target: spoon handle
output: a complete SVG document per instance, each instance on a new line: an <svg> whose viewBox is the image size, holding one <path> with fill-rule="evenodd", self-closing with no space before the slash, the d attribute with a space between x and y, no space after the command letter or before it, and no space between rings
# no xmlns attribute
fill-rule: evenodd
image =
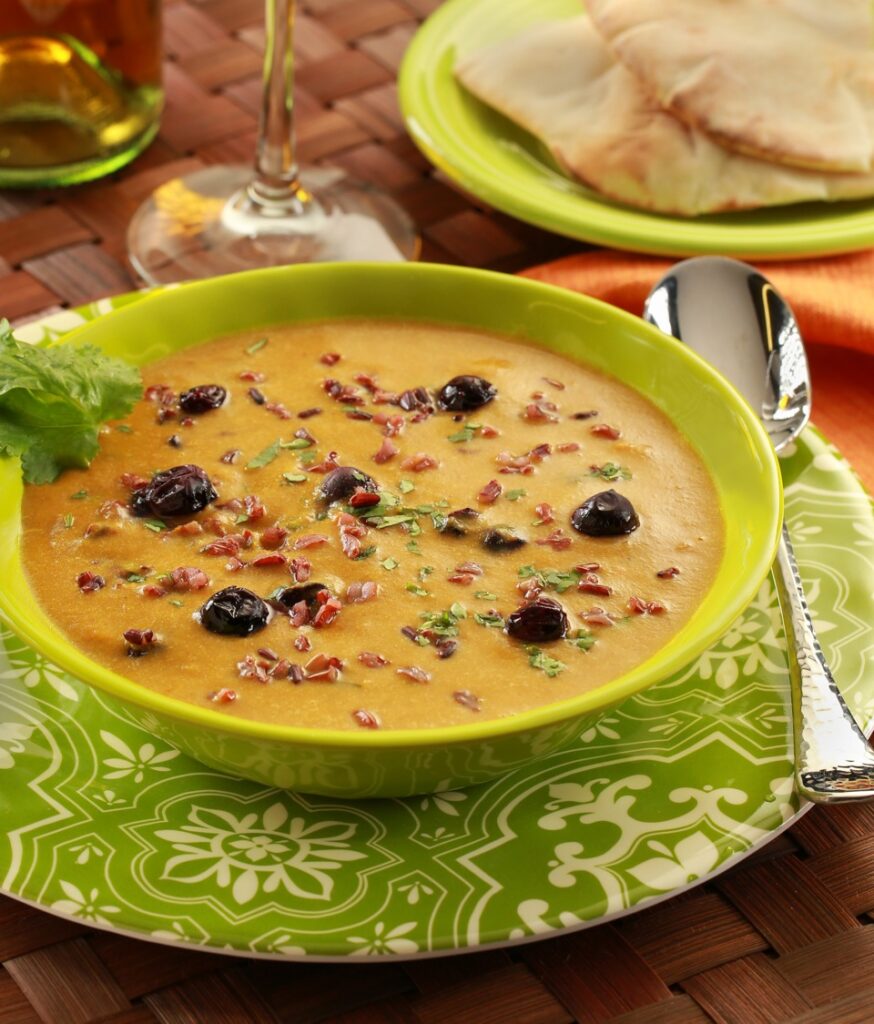
<svg viewBox="0 0 874 1024"><path fill-rule="evenodd" d="M784 524L775 565L775 574L790 651L794 648L795 658L789 657L795 738L796 779L799 792L810 800L823 803L847 802L874 798L874 754L837 688L820 646L805 597L797 562L788 532Z"/></svg>

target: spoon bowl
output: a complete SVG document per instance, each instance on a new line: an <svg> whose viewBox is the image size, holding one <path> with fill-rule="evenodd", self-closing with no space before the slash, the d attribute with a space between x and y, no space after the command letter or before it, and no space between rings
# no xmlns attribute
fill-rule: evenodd
<svg viewBox="0 0 874 1024"><path fill-rule="evenodd" d="M791 308L769 281L752 266L724 257L696 257L674 265L653 287L644 305L644 319L691 347L730 380L758 414L777 451L786 447L808 423L811 409L810 377L803 341ZM874 754L844 701L830 671L813 626L788 530L784 524L774 569L789 644L794 724L796 785L801 795L818 802L874 799Z"/></svg>
<svg viewBox="0 0 874 1024"><path fill-rule="evenodd" d="M809 371L803 342L791 309L769 281L753 267L726 257L699 257L676 264L653 288L646 302L644 317L664 332L688 344L732 382L759 415L777 451L794 439L809 421L811 408Z"/></svg>

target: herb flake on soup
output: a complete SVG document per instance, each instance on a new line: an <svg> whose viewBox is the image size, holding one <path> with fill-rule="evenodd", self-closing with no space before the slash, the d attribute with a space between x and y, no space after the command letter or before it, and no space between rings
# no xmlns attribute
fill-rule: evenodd
<svg viewBox="0 0 874 1024"><path fill-rule="evenodd" d="M74 643L97 661L159 693L243 718L295 726L359 730L436 727L502 717L576 696L620 676L655 653L683 627L713 582L723 551L723 524L714 485L699 457L668 419L644 397L612 378L538 347L481 332L429 325L350 321L286 327L229 337L186 350L144 368L145 395L124 421L103 429L100 452L87 470L71 469L52 483L25 489L23 553L27 573L43 607Z"/></svg>

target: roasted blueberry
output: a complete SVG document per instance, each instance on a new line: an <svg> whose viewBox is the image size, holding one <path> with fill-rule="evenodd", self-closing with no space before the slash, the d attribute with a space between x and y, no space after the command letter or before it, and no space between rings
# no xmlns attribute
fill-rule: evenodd
<svg viewBox="0 0 874 1024"><path fill-rule="evenodd" d="M232 586L219 591L211 596L200 609L199 615L201 624L209 631L217 634L231 636L247 636L264 628L270 619L270 610L267 604L256 594L244 588Z"/></svg>
<svg viewBox="0 0 874 1024"><path fill-rule="evenodd" d="M226 402L227 394L225 387L215 384L208 384L193 387L183 392L179 398L179 404L182 410L191 414L203 413L220 407Z"/></svg>
<svg viewBox="0 0 874 1024"><path fill-rule="evenodd" d="M631 501L612 489L592 495L571 514L571 523L574 529L589 536L617 536L631 533L639 527L640 521Z"/></svg>
<svg viewBox="0 0 874 1024"><path fill-rule="evenodd" d="M131 505L134 515L142 517L170 518L195 515L216 499L218 495L205 471L196 465L189 464L174 467L157 473L146 486L134 492L131 499Z"/></svg>
<svg viewBox="0 0 874 1024"><path fill-rule="evenodd" d="M497 388L488 381L481 377L470 375L461 375L453 378L442 387L438 394L438 400L441 408L445 410L462 412L475 410L489 403L497 394Z"/></svg>
<svg viewBox="0 0 874 1024"><path fill-rule="evenodd" d="M530 643L543 643L560 639L566 636L569 628L568 618L562 606L551 598L541 595L534 601L521 607L509 615L506 620L506 633L515 639Z"/></svg>
<svg viewBox="0 0 874 1024"><path fill-rule="evenodd" d="M512 528L505 526L499 526L487 530L482 537L482 545L489 550L498 552L514 550L526 544L526 540L516 534Z"/></svg>
<svg viewBox="0 0 874 1024"><path fill-rule="evenodd" d="M148 501L148 487L131 492L130 505L132 511L135 516L145 518L154 516Z"/></svg>
<svg viewBox="0 0 874 1024"><path fill-rule="evenodd" d="M330 472L325 476L319 489L320 497L329 504L340 501L347 501L359 487L368 492L375 492L379 489L376 481L367 474L354 467L340 466Z"/></svg>
<svg viewBox="0 0 874 1024"><path fill-rule="evenodd" d="M463 536L468 533L474 521L480 517L480 513L474 509L466 507L450 513L442 519L437 527L439 532L455 536Z"/></svg>
<svg viewBox="0 0 874 1024"><path fill-rule="evenodd" d="M418 388L409 389L401 393L398 400L399 405L404 411L427 410L434 411L434 400L428 391L423 387L416 387Z"/></svg>
<svg viewBox="0 0 874 1024"><path fill-rule="evenodd" d="M296 603L304 601L312 614L318 609L319 603L316 597L320 591L329 589L325 584L314 582L285 588L273 595L272 601L286 611L290 611Z"/></svg>

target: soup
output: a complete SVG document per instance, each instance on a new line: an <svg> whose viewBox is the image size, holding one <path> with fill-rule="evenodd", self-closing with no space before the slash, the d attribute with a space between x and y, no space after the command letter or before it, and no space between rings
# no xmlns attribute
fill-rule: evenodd
<svg viewBox="0 0 874 1024"><path fill-rule="evenodd" d="M683 627L711 585L723 552L723 525L715 488L700 458L664 415L644 397L616 380L533 345L472 330L390 322L338 321L249 332L180 352L145 368L146 395L126 420L106 427L99 454L88 470L71 470L52 484L26 488L22 558L42 607L66 635L92 658L154 691L234 716L279 724L330 729L420 729L502 717L569 698L608 682L650 657Z"/></svg>

